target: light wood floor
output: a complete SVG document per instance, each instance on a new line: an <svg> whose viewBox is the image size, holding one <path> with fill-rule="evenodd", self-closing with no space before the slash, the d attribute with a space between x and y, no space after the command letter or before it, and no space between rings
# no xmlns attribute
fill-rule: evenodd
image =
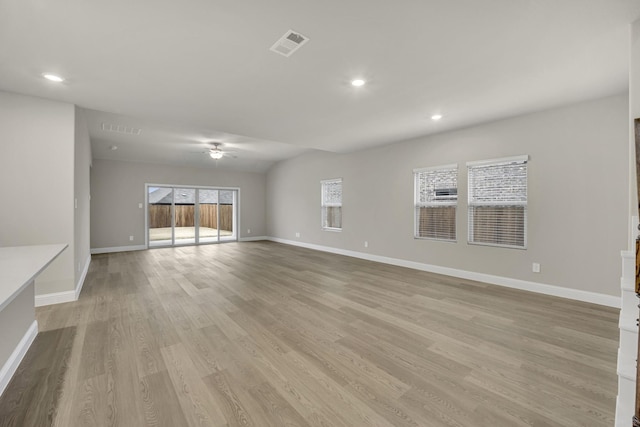
<svg viewBox="0 0 640 427"><path fill-rule="evenodd" d="M151 250L94 256L80 301L36 310L41 331L18 376L0 401L0 425L5 426L296 426L536 426L613 426L616 391L617 310L268 242L254 242Z"/></svg>

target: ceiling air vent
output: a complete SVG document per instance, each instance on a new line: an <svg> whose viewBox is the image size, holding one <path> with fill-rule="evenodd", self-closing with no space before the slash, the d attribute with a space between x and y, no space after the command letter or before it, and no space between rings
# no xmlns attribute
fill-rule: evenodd
<svg viewBox="0 0 640 427"><path fill-rule="evenodd" d="M140 135L142 129L119 125L104 123L103 121L102 126L103 131L113 132L131 135Z"/></svg>
<svg viewBox="0 0 640 427"><path fill-rule="evenodd" d="M270 49L270 50L286 57L290 56L310 39L305 36L292 30L288 30Z"/></svg>

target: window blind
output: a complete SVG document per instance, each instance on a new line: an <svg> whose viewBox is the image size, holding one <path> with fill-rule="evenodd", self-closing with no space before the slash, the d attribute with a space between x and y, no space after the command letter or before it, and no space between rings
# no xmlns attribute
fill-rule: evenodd
<svg viewBox="0 0 640 427"><path fill-rule="evenodd" d="M456 241L457 178L457 165L448 165L414 170L415 206L415 224L414 237L451 241Z"/></svg>
<svg viewBox="0 0 640 427"><path fill-rule="evenodd" d="M340 230L342 226L342 179L321 180L321 204L322 226L323 229L336 230Z"/></svg>
<svg viewBox="0 0 640 427"><path fill-rule="evenodd" d="M527 202L527 168L528 156L516 157L467 163L468 171L468 229L469 233L468 238L468 243L518 248L526 248Z"/></svg>

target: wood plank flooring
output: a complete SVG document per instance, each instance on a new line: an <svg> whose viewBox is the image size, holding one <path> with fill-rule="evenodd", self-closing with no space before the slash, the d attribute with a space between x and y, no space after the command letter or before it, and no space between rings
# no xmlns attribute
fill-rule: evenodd
<svg viewBox="0 0 640 427"><path fill-rule="evenodd" d="M0 402L0 426L279 426L464 426L546 427L557 426L610 426L614 424L618 310L268 242L249 242L99 255L95 254L79 301L36 309L41 333Z"/></svg>

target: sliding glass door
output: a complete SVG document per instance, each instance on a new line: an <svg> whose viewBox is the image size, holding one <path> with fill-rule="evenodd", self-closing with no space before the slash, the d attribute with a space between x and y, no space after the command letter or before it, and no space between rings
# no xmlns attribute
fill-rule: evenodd
<svg viewBox="0 0 640 427"><path fill-rule="evenodd" d="M193 188L173 188L174 198L174 238L173 245L196 244L195 208L195 200L197 190Z"/></svg>
<svg viewBox="0 0 640 427"><path fill-rule="evenodd" d="M148 228L148 236L149 247L158 246L169 246L173 244L173 188L155 187L148 186L147 208Z"/></svg>
<svg viewBox="0 0 640 427"><path fill-rule="evenodd" d="M219 224L218 228L219 232L219 239L223 241L236 240L236 230L234 217L236 217L236 191L220 190L219 193L218 207L219 211Z"/></svg>
<svg viewBox="0 0 640 427"><path fill-rule="evenodd" d="M219 190L207 189L199 189L199 241L202 243L211 243L219 241L218 210L218 196Z"/></svg>
<svg viewBox="0 0 640 427"><path fill-rule="evenodd" d="M222 189L210 187L176 187L147 185L147 238L149 247L203 244L237 240L237 211L238 189Z"/></svg>

